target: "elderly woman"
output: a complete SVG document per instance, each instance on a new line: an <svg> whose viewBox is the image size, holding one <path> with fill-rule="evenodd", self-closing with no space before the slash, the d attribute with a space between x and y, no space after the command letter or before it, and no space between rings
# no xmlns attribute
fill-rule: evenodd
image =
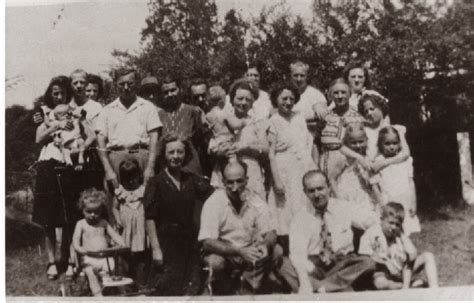
<svg viewBox="0 0 474 303"><path fill-rule="evenodd" d="M221 159L238 157L248 166L248 188L258 194L262 200L266 201L266 193L264 185L264 176L262 166L268 155L268 144L266 138L267 121L255 118L249 112L252 107L253 103L258 97L258 89L254 82L244 79L239 79L234 82L229 91L230 99L233 107L233 111L226 113L227 117L222 117L228 122L233 125L230 130L234 136L233 141L226 144L210 145L210 152ZM219 167L220 163L217 163L212 174L211 183L215 186L222 186L221 176Z"/></svg>
<svg viewBox="0 0 474 303"><path fill-rule="evenodd" d="M335 190L335 180L345 167L346 163L346 157L341 151L343 147L342 140L347 126L352 123L363 123L363 117L359 114L355 108L351 107L349 103L350 87L348 83L342 78L338 78L331 82L328 93L329 100L334 103L334 107L330 110L322 124L323 128L321 134L321 143L322 151L319 164L321 168L328 178L331 190Z"/></svg>
<svg viewBox="0 0 474 303"><path fill-rule="evenodd" d="M158 295L196 295L200 292L201 281L200 252L197 239L201 207L204 202L214 190L203 178L183 169L191 158L191 145L174 134L169 134L160 141L160 156L163 157L164 166L161 172L150 180L147 186L144 199L146 222L146 228L151 245L154 262L163 263L164 269L155 286Z"/></svg>

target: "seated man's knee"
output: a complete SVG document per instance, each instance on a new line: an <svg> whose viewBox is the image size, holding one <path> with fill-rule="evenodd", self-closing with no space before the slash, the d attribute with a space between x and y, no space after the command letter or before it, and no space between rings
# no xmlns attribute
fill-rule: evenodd
<svg viewBox="0 0 474 303"><path fill-rule="evenodd" d="M204 257L204 262L206 265L208 267L214 271L214 272L219 271L223 271L225 268L225 260L222 256L215 254L211 254Z"/></svg>
<svg viewBox="0 0 474 303"><path fill-rule="evenodd" d="M373 281L374 287L379 290L382 290L389 289L388 284L389 284L387 279L385 276L377 275L375 277L374 275Z"/></svg>

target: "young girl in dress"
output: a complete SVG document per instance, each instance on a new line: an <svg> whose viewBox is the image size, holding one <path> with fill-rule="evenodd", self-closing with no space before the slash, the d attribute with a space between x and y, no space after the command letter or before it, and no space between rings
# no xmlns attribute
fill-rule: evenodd
<svg viewBox="0 0 474 303"><path fill-rule="evenodd" d="M379 172L380 179L379 184L382 196L382 203L385 204L390 201L394 201L402 204L405 210L405 219L403 223L403 229L406 235L420 231L420 224L416 212L416 197L415 186L413 178L413 161L410 156L406 161L388 166L383 169ZM394 157L401 151L401 144L400 135L396 128L392 126L388 126L381 129L379 133L378 144L379 154L376 160Z"/></svg>
<svg viewBox="0 0 474 303"><path fill-rule="evenodd" d="M293 112L293 107L299 100L300 95L298 89L293 85L289 83L283 83L275 87L271 94L271 99L273 106L277 108L277 112L269 119L268 138L270 148L269 153L270 167L273 180L273 185L268 198L270 209L277 223L277 233L280 242L284 248L286 253L288 252L288 239L289 225L292 218L305 202L305 197L301 180L304 174L309 170L316 168L317 158L317 152L316 147L313 143L313 138L307 128L306 122L304 118L301 114Z"/></svg>
<svg viewBox="0 0 474 303"><path fill-rule="evenodd" d="M107 197L104 192L93 189L88 189L81 193L79 200L79 208L83 211L84 219L77 221L73 236L73 246L77 253L81 255L82 260L83 270L85 272L89 282L89 286L94 296L102 296L102 288L99 279L100 275L104 276L108 273L109 269L106 258L89 256L88 253L93 252L97 252L109 248L109 238L118 246L125 246L123 239L102 216L106 206ZM110 268L114 267L113 260L109 259Z"/></svg>
<svg viewBox="0 0 474 303"><path fill-rule="evenodd" d="M119 175L121 184L115 190L115 195L113 211L114 216L117 227L121 234L126 246L131 249L131 253L128 264L130 274L139 287L144 287L146 282L145 265L146 267L146 253L145 214L142 202L144 195L145 187L143 183L143 173L140 168L139 163L134 159L128 159L119 164Z"/></svg>
<svg viewBox="0 0 474 303"><path fill-rule="evenodd" d="M377 145L379 132L383 127L390 125L388 119L385 118L388 116L388 101L381 95L373 91L365 91L362 95L359 102L358 111L365 119L365 130L367 137L367 148L366 157L362 157L358 154L353 152L349 149L340 149L347 156L356 159L361 165L375 173L388 166L395 163L399 163L407 160L410 155L409 148L405 138L406 128L400 125L393 125L399 132L401 141L400 144L401 148L400 152L394 157L386 159L380 159L376 160L378 153L378 149Z"/></svg>
<svg viewBox="0 0 474 303"><path fill-rule="evenodd" d="M360 208L365 212L375 212L379 199L376 191L374 191L375 187L371 182L372 173L368 170L356 160L348 158L347 164L336 179L336 189L335 193L336 197L345 201L356 204L356 208ZM358 156L363 158L367 157L367 136L363 124L355 123L348 126L344 137L344 145L353 152L358 154Z"/></svg>

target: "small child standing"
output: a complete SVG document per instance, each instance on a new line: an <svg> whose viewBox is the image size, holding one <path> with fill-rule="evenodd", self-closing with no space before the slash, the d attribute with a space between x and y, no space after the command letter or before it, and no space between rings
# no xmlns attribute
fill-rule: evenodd
<svg viewBox="0 0 474 303"><path fill-rule="evenodd" d="M370 227L363 235L360 242L359 254L371 256L378 265L373 277L374 286L378 289L396 289L414 287L421 281L414 278L413 273L417 274L423 269L426 275L429 287L438 287L438 277L436 265L433 253L427 252L418 255L415 247L409 238L403 231L403 223L405 216L405 211L403 207L400 203L390 202L382 207L381 222Z"/></svg>
<svg viewBox="0 0 474 303"><path fill-rule="evenodd" d="M403 205L405 212L405 219L403 223L403 229L406 235L410 235L411 233L420 232L421 228L416 212L416 197L415 186L413 178L413 161L410 156L408 159L402 162L389 165L381 170L378 175L381 178L378 180L382 197L382 204L386 204L389 201L395 201ZM401 140L399 131L391 125L380 129L378 140L378 146L379 154L375 160L382 160L397 156L401 150Z"/></svg>
<svg viewBox="0 0 474 303"><path fill-rule="evenodd" d="M88 189L81 193L79 200L79 207L82 211L84 215L84 219L79 220L76 225L73 237L73 246L77 253L81 255L82 260L83 270L86 274L88 279L90 288L94 296L102 296L102 289L98 277L101 274L107 274L109 270L106 258L88 256L88 252L97 252L105 249L109 247L108 239L110 239L119 246L125 246L123 239L112 227L106 220L101 217L106 205L107 198L104 192L93 189ZM109 260L111 269L114 267L113 260Z"/></svg>
<svg viewBox="0 0 474 303"><path fill-rule="evenodd" d="M146 247L145 218L144 207L142 203L144 195L145 187L143 183L143 173L140 168L138 162L134 159L128 159L119 164L119 175L120 183L119 187L115 189L115 196L113 210L115 221L119 230L120 230L126 246L131 249L131 254L128 260L129 271L131 276L136 282L139 287L144 287L146 280L145 270L146 262L146 255L145 251Z"/></svg>

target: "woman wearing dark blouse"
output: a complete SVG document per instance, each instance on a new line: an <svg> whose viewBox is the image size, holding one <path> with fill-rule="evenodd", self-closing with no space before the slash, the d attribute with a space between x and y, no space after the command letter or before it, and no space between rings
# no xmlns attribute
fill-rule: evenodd
<svg viewBox="0 0 474 303"><path fill-rule="evenodd" d="M154 261L163 264L163 271L154 286L156 290L156 295L170 296L175 295L195 295L199 293L201 286L201 273L199 244L197 240L199 225L200 211L204 202L214 189L202 178L182 168L187 164L191 156L189 143L171 134L163 138L160 155L164 158L165 165L162 171L148 182L145 194L145 211L147 232L150 239Z"/></svg>

